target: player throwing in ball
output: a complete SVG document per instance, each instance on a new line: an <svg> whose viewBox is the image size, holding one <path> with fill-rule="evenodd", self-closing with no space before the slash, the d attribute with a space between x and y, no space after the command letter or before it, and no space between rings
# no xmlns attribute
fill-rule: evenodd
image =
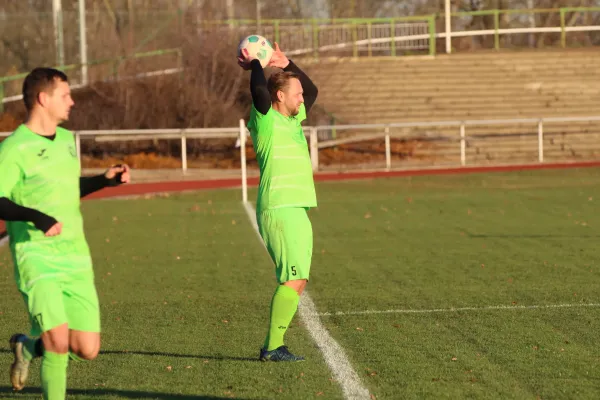
<svg viewBox="0 0 600 400"><path fill-rule="evenodd" d="M278 285L271 301L269 329L259 358L263 361L303 361L303 357L292 354L284 344L284 335L297 310L299 299L308 282L312 256L313 241L312 226L306 211L317 205L312 168L307 142L301 125L316 100L318 92L317 88L304 72L284 55L276 42L275 50L267 66L283 69L266 79L260 62L243 51L237 62L245 69L251 69L251 83L252 105L248 125L260 170L260 179L256 210L259 232L274 263Z"/></svg>

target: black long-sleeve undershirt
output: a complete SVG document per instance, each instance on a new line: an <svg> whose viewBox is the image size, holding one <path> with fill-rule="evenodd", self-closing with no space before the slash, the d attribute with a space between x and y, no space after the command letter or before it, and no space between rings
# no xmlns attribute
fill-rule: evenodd
<svg viewBox="0 0 600 400"><path fill-rule="evenodd" d="M54 225L58 222L56 219L41 212L27 207L21 206L17 204L5 197L0 197L0 219L7 221L21 221L32 222L37 229L45 233Z"/></svg>
<svg viewBox="0 0 600 400"><path fill-rule="evenodd" d="M268 90L267 81L265 77L263 68L258 60L252 60L251 65L251 77L250 81L251 87L251 91L254 107L263 115L269 111L272 101ZM307 114L315 102L318 95L318 88L300 68L290 60L288 65L282 70L293 72L297 74L303 89L304 104Z"/></svg>
<svg viewBox="0 0 600 400"><path fill-rule="evenodd" d="M19 221L32 222L37 229L45 233L54 225L58 222L55 218L37 210L19 205L5 197L0 197L0 220L11 221ZM122 174L117 174L113 179L107 179L103 174L90 177L80 177L80 198L109 186L116 186L120 184Z"/></svg>
<svg viewBox="0 0 600 400"><path fill-rule="evenodd" d="M302 86L303 90L304 103L307 113L311 109L315 102L317 98L318 94L318 89L309 77L295 64L290 60L288 66L283 71L289 71L298 74L300 82Z"/></svg>
<svg viewBox="0 0 600 400"><path fill-rule="evenodd" d="M90 194L100 190L106 187L117 186L121 183L121 179L122 173L118 173L115 177L111 179L107 179L104 174L99 175L90 177L80 177L80 199Z"/></svg>
<svg viewBox="0 0 600 400"><path fill-rule="evenodd" d="M266 77L265 77L263 68L258 60L251 60L251 72L250 87L253 103L257 111L264 115L266 115L271 106L271 97L268 88Z"/></svg>

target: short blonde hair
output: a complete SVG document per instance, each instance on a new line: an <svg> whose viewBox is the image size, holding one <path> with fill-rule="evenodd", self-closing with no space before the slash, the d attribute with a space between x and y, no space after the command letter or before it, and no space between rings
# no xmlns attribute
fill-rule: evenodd
<svg viewBox="0 0 600 400"><path fill-rule="evenodd" d="M289 85L290 79L299 79L299 75L293 72L288 71L278 72L270 76L268 82L268 89L271 96L272 103L279 101L277 94L278 91L284 91Z"/></svg>

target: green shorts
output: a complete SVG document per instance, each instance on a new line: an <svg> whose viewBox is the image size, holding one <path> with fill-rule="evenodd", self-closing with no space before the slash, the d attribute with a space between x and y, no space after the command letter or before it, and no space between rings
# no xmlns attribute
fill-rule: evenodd
<svg viewBox="0 0 600 400"><path fill-rule="evenodd" d="M66 323L70 329L87 332L100 332L100 317L98 296L95 286L91 258L85 247L75 248L75 252L64 252L65 248L53 249L48 246L34 246L17 250L15 260L15 273L18 288L22 295L29 314L31 325L31 335L36 336Z"/></svg>
<svg viewBox="0 0 600 400"><path fill-rule="evenodd" d="M257 220L260 234L271 257L276 266L276 278L279 283L284 283L291 280L308 280L310 271L313 248L313 236L311 223L305 208L281 208L277 209L267 210L257 212Z"/></svg>

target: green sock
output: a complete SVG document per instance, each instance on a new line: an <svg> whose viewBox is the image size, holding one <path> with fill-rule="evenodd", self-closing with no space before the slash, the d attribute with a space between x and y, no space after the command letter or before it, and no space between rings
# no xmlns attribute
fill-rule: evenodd
<svg viewBox="0 0 600 400"><path fill-rule="evenodd" d="M68 362L68 353L60 354L47 351L43 355L41 370L41 378L44 400L64 400L66 396L67 370Z"/></svg>
<svg viewBox="0 0 600 400"><path fill-rule="evenodd" d="M269 351L276 349L284 344L284 335L297 310L300 295L293 289L284 285L279 285L274 293L271 304L270 324L268 334L265 340L264 347Z"/></svg>
<svg viewBox="0 0 600 400"><path fill-rule="evenodd" d="M36 357L41 357L43 354L43 345L41 339L37 338L27 338L23 344L23 355L26 360L30 361Z"/></svg>

